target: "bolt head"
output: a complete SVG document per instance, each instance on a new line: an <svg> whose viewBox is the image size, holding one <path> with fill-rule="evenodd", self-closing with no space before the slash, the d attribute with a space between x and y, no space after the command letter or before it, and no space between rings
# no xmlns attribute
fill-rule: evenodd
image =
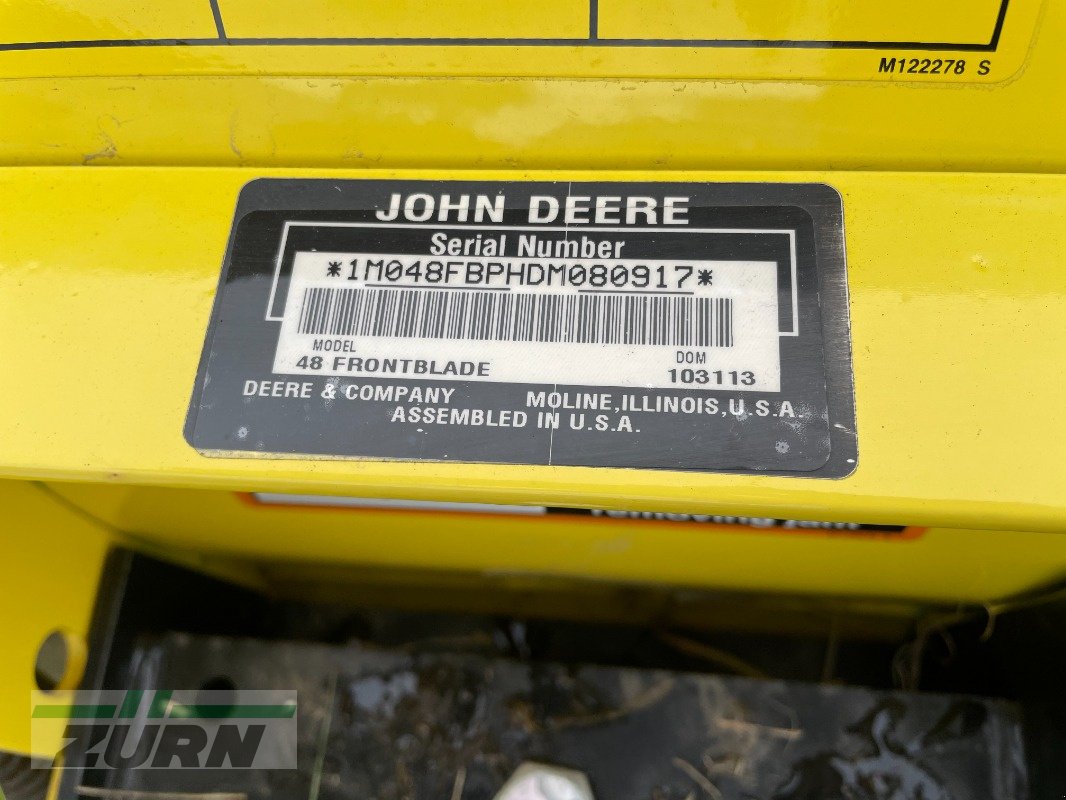
<svg viewBox="0 0 1066 800"><path fill-rule="evenodd" d="M584 772L531 762L526 762L519 766L511 777L496 795L494 800L594 800L592 789Z"/></svg>

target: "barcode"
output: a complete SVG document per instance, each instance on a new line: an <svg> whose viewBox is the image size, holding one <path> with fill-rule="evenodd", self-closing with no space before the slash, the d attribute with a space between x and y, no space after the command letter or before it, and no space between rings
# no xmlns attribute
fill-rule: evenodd
<svg viewBox="0 0 1066 800"><path fill-rule="evenodd" d="M300 334L464 340L717 347L733 347L733 300L726 298L621 294L539 294L473 290L376 289L350 288L305 288L297 330Z"/></svg>

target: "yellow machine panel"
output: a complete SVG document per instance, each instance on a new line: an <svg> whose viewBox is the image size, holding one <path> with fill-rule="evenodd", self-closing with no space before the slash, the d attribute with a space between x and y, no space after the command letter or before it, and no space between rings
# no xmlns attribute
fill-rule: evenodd
<svg viewBox="0 0 1066 800"><path fill-rule="evenodd" d="M52 491L118 530L179 552L204 553L226 560L251 559L274 591L327 598L346 568L363 567L503 576L546 576L734 591L755 590L796 595L875 598L882 603L905 597L916 603L978 603L992 606L1031 589L1052 585L1066 572L1066 537L1051 533L915 527L889 533L825 523L772 528L768 519L693 518L692 514L553 513L544 507L422 508L408 502L393 508L346 504L346 497L300 495L262 498L243 493L81 484L49 484Z"/></svg>
<svg viewBox="0 0 1066 800"><path fill-rule="evenodd" d="M626 508L637 510L734 513L926 526L1062 531L1064 498L1058 453L1066 443L1062 429L1047 424L1039 436L1021 435L1025 425L1053 410L1066 389L1066 374L1047 362L1048 343L1059 340L1066 315L1064 279L1052 256L1066 247L1061 219L1066 189L1060 177L816 173L788 175L795 181L831 182L844 198L859 445L858 469L841 481L589 468L363 461L204 458L185 442L182 428L237 191L250 177L242 170L5 170L0 174L5 197L14 198L0 242L3 357L14 383L34 391L4 393L0 413L14 422L0 446L0 460L8 477L223 487L244 490L351 493L398 497ZM784 175L688 173L685 180L779 180ZM302 176L342 174L304 170ZM981 358L958 356L960 346ZM537 177L582 177L572 172Z"/></svg>
<svg viewBox="0 0 1066 800"><path fill-rule="evenodd" d="M107 550L117 541L108 528L76 508L58 501L47 489L29 482L0 481L0 501L5 511L0 545L3 567L2 582L7 603L18 603L6 607L4 628L4 658L0 660L0 708L4 711L0 726L0 750L29 752L30 691L36 688L34 667L38 649L48 636L58 632L84 644ZM73 663L66 689L76 685L81 676L79 666Z"/></svg>
<svg viewBox="0 0 1066 800"><path fill-rule="evenodd" d="M542 3L191 0L163 3L31 1L0 4L0 494L0 542L15 591L0 666L0 708L0 750L29 752L25 707L41 640L57 630L85 646L107 552L125 548L275 598L308 602L377 601L392 591L413 605L438 603L496 611L509 590L509 609L575 618L602 601L611 619L627 619L629 588L680 594L757 596L822 609L870 612L874 638L960 604L998 612L1046 596L1066 577L1066 428L1058 421L1066 388L1066 102L1066 4L1039 0L848 3L811 0L637 3L632 0L552 0ZM182 435L241 190L263 178L344 181L485 181L825 185L841 199L858 452L852 473L838 479L696 471L317 457L245 457L196 451ZM687 623L719 624L701 603L681 609ZM809 522L794 529L732 522L736 518ZM413 503L417 507L344 507L350 499ZM473 512L418 503L504 506ZM303 498L298 502L263 502L268 493Z"/></svg>
<svg viewBox="0 0 1066 800"><path fill-rule="evenodd" d="M555 0L537 5L415 2L345 4L331 0L259 4L245 0L198 0L170 4L163 13L120 0L93 5L89 14L77 3L8 5L1 16L0 75L122 75L153 74L467 75L488 76L859 80L994 84L1012 78L1024 64L1041 11L1041 0L963 2L866 4L837 8L809 0L770 4L743 0L711 5L684 1L662 4L650 15L646 5L629 0Z"/></svg>

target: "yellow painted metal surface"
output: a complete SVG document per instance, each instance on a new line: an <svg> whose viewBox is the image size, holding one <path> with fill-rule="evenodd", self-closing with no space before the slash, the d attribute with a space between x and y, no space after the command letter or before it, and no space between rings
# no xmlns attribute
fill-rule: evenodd
<svg viewBox="0 0 1066 800"><path fill-rule="evenodd" d="M755 530L703 524L548 515L544 516L260 505L231 492L88 484L52 484L51 489L120 529L163 546L219 557L252 559L275 590L284 592L292 580L314 584L316 572L334 579L346 569L365 567L503 575L549 576L746 591L888 599L943 603L989 603L1066 578L1066 535L1046 533L931 528L912 535Z"/></svg>
<svg viewBox="0 0 1066 800"><path fill-rule="evenodd" d="M0 172L0 195L8 212L0 238L0 355L11 386L26 388L0 395L0 417L13 422L0 444L0 471L14 477L465 500L750 514L916 525L1055 531L1066 530L1066 504L1060 454L1066 450L1066 429L1055 423L1056 406L1066 394L1066 374L1053 355L1065 332L1066 278L1058 255L1066 250L1066 180L1056 176L756 173L615 174L630 179L814 181L830 183L842 193L845 212L860 456L855 474L836 481L632 470L411 463L206 458L191 449L181 433L237 192L252 177L283 172L220 169L130 170L9 169ZM418 173L418 177L586 179L589 173ZM300 176L348 177L342 172L301 170Z"/></svg>
<svg viewBox="0 0 1066 800"><path fill-rule="evenodd" d="M87 635L98 579L113 535L107 526L63 502L44 487L32 483L0 480L0 508L4 509L0 530L0 586L2 590L3 639L0 675L0 750L29 752L30 692L35 689L34 666L38 647L51 632L59 630L79 638Z"/></svg>
<svg viewBox="0 0 1066 800"><path fill-rule="evenodd" d="M1066 68L1066 3L980 0L875 5L804 1L663 2L654 14L631 0L531 4L276 2L186 0L153 6L126 0L27 2L0 5L0 420L0 476L42 481L91 517L65 512L26 483L0 482L17 532L4 534L18 597L34 597L33 610L18 616L0 692L26 683L26 652L54 624L83 629L109 527L129 532L138 547L257 585L358 566L551 575L722 588L962 602L993 600L1060 580L1066 570L1066 430L1056 422L1066 380L1059 357L1066 334L1066 103L1059 102ZM827 182L841 192L844 205L860 453L858 471L841 481L575 468L203 458L187 445L181 431L237 194L244 183L262 176ZM387 516L252 509L234 500L234 489L772 516L928 526L925 536L905 541L583 524ZM0 717L0 748L24 749L22 718ZM55 578L62 592L38 589Z"/></svg>
<svg viewBox="0 0 1066 800"><path fill-rule="evenodd" d="M397 168L910 170L1060 172L1066 165L1066 104L1056 102L1066 70L1066 5L1011 0L996 53L963 52L969 71L962 75L879 71L881 58L937 57L933 51L759 47L670 48L363 45L150 45L17 50L1 43L0 88L0 165L238 165L366 169ZM834 17L835 4L797 3L788 6L807 10L794 18L768 12L769 2L706 5L752 25L752 36L773 34L764 24L843 25L853 11ZM100 37L149 35L103 2L92 12L111 22L99 25ZM37 24L34 4L10 3L3 7L15 31ZM921 25L941 19L935 6L915 15L905 5L893 19ZM85 22L85 6L52 3L48 9ZM988 22L985 0L963 17L967 25ZM638 20L641 25L666 25L677 16L661 14ZM604 25L627 7L621 0L614 11L600 4ZM974 68L987 57L993 61L988 75L976 76ZM673 80L640 80L644 74L679 77ZM208 3L196 1L202 28ZM876 22L886 5L865 12ZM292 24L318 25L313 14ZM398 14L407 4L390 4Z"/></svg>
<svg viewBox="0 0 1066 800"><path fill-rule="evenodd" d="M159 10L122 0L85 4L67 1L8 3L0 11L0 75L260 74L611 77L897 80L956 84L1001 82L1015 75L1024 63L1042 8L1041 0L948 0L935 3L902 2L830 3L819 0L736 0L712 4L671 0L652 9L633 0L553 0L543 3L478 3L467 0L344 3L338 0L286 1L266 4L245 0L182 0ZM903 68L881 69L881 58L909 59Z"/></svg>
<svg viewBox="0 0 1066 800"><path fill-rule="evenodd" d="M0 163L92 166L181 165L280 166L336 170L513 168L690 170L711 169L950 171L1053 173L1066 170L1066 103L1055 102L1066 67L1066 48L1052 47L1037 51L1023 79L996 88L885 86L853 83L564 81L210 77L191 79L52 78L0 81Z"/></svg>

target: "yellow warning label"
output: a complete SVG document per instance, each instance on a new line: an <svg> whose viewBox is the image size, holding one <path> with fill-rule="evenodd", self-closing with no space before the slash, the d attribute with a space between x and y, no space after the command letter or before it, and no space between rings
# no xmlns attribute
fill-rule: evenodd
<svg viewBox="0 0 1066 800"><path fill-rule="evenodd" d="M486 3L475 0L368 0L358 3L335 0L179 0L155 5L131 0L99 0L91 5L73 0L13 0L0 6L0 77L47 75L305 74L530 76L541 77L700 78L984 82L1005 81L1021 67L1039 17L1041 0L901 0L890 3L837 0L663 0L652 7L642 0L545 0L539 3Z"/></svg>
<svg viewBox="0 0 1066 800"><path fill-rule="evenodd" d="M834 48L877 43L896 43L951 46L988 44L994 37L1001 7L1007 6L1000 0L908 0L887 3L832 0L777 0L773 2L708 2L704 0L660 0L654 14L648 14L648 4L642 0L613 0L600 6L599 36L612 39L643 39L760 42L814 46L821 43Z"/></svg>
<svg viewBox="0 0 1066 800"><path fill-rule="evenodd" d="M219 0L224 12L226 33L231 37L268 37L274 39L310 38L393 39L579 39L588 34L588 6L573 0L541 0L537 2L485 2L481 0L440 0L436 2L413 0L362 0L356 3L336 0L278 0L268 3L257 0Z"/></svg>
<svg viewBox="0 0 1066 800"><path fill-rule="evenodd" d="M101 0L92 3L76 2L69 0L11 0L0 5L0 43L9 45L44 46L59 43L87 42L104 43L117 40L135 40L201 38L216 37L216 30L210 4L205 0L169 0L164 3L146 3L141 0Z"/></svg>

